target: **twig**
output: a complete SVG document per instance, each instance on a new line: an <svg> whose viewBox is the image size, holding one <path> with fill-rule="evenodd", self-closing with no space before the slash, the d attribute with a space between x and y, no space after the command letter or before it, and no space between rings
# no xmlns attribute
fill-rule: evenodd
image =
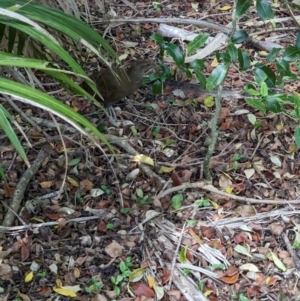
<svg viewBox="0 0 300 301"><path fill-rule="evenodd" d="M110 143L118 146L125 150L128 153L133 156L137 155L138 153L126 140L113 135L107 134L105 136ZM158 180L160 182L158 183L164 184L166 181L159 176L155 173L145 164L142 163L138 166L145 172L149 178L154 178Z"/></svg>
<svg viewBox="0 0 300 301"><path fill-rule="evenodd" d="M51 117L53 121L56 126L56 128L61 139L60 138L63 147L63 151L65 156L65 168L64 175L61 186L60 187L58 192L57 193L57 197L56 195L55 199L59 199L64 189L66 181L68 169L68 158L66 146L65 142L62 135L61 130L55 118L52 113L50 113L50 117Z"/></svg>
<svg viewBox="0 0 300 301"><path fill-rule="evenodd" d="M15 216L14 215L13 211L18 212L20 205L21 202L23 198L27 186L32 178L36 173L42 164L44 160L48 155L44 150L41 150L37 156L31 167L26 170L23 174L18 183L14 192L11 204L10 205L11 210L8 211L5 216L3 222L3 226L10 226L13 222Z"/></svg>
<svg viewBox="0 0 300 301"><path fill-rule="evenodd" d="M59 222L44 222L46 223L34 224L28 224L21 226L16 226L10 227L0 226L0 232L5 233L7 233L19 231L24 231L30 229L37 229L43 227L55 226L59 225ZM107 211L105 211L105 214L101 215L103 216L97 215L85 217L76 218L68 220L67 219L67 223L74 222L79 222L77 223L84 222L91 220L100 219L104 218L105 215L107 215Z"/></svg>
<svg viewBox="0 0 300 301"><path fill-rule="evenodd" d="M297 255L295 251L294 251L288 238L287 234L283 233L285 234L282 234L283 239L286 245L286 247L291 256L292 260L293 259L295 267L299 274L300 272L300 260L299 260Z"/></svg>
<svg viewBox="0 0 300 301"><path fill-rule="evenodd" d="M180 236L178 237L176 249L174 253L172 263L171 262L170 278L168 284L164 287L168 290L170 289L172 284L174 271L177 259L178 254L184 232L185 230L186 223L185 221L181 231Z"/></svg>
<svg viewBox="0 0 300 301"><path fill-rule="evenodd" d="M196 188L214 193L221 195L230 199L251 204L270 204L277 205L300 204L300 200L275 200L265 199L259 200L252 198L243 197L231 194L221 191L217 189L211 185L207 185L206 182L202 181L201 182L191 183L186 183L179 186L173 187L166 190L162 192L157 195L158 198L162 198L169 194L171 194L175 192L187 189Z"/></svg>

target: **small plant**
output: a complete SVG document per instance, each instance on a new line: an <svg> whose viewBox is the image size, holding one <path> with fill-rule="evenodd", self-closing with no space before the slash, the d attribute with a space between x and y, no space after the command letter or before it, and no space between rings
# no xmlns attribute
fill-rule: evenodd
<svg viewBox="0 0 300 301"><path fill-rule="evenodd" d="M202 198L200 199L195 202L198 207L208 207L210 204L210 200Z"/></svg>
<svg viewBox="0 0 300 301"><path fill-rule="evenodd" d="M235 171L238 167L237 161L238 161L246 156L244 154L240 154L236 153L233 155L233 162L232 167Z"/></svg>
<svg viewBox="0 0 300 301"><path fill-rule="evenodd" d="M114 229L114 224L112 223L108 223L106 226L107 229Z"/></svg>
<svg viewBox="0 0 300 301"><path fill-rule="evenodd" d="M172 205L173 209L177 210L181 208L183 199L183 195L181 194L177 194L173 196L171 200Z"/></svg>
<svg viewBox="0 0 300 301"><path fill-rule="evenodd" d="M234 300L245 301L250 301L250 299L249 299L242 293L238 295L232 295L232 297Z"/></svg>
<svg viewBox="0 0 300 301"><path fill-rule="evenodd" d="M198 285L198 287L199 291L203 292L204 290L204 283L202 282L201 281Z"/></svg>
<svg viewBox="0 0 300 301"><path fill-rule="evenodd" d="M125 215L129 213L130 212L130 208L121 208L120 212L123 214L125 214Z"/></svg>
<svg viewBox="0 0 300 301"><path fill-rule="evenodd" d="M96 278L97 277L92 277L91 279L92 283L91 285L85 288L86 292L91 293L98 293L100 288L103 286L103 283Z"/></svg>
<svg viewBox="0 0 300 301"><path fill-rule="evenodd" d="M133 259L130 257L131 256L127 257L125 263L123 260L118 266L118 267L121 273L115 278L116 277L111 277L110 279L114 286L114 291L117 296L121 295L120 294L120 289L119 284L122 282L131 275L132 271L130 269L133 265L131 261Z"/></svg>
<svg viewBox="0 0 300 301"><path fill-rule="evenodd" d="M153 8L157 11L155 12L160 12L161 10L159 6L161 4L158 2L152 2Z"/></svg>
<svg viewBox="0 0 300 301"><path fill-rule="evenodd" d="M111 190L105 185L101 185L101 189L108 195L112 194L111 193Z"/></svg>
<svg viewBox="0 0 300 301"><path fill-rule="evenodd" d="M153 203L153 199L148 196L149 195L144 195L143 191L141 189L137 189L136 191L137 205L139 206L148 205L146 204L151 204Z"/></svg>

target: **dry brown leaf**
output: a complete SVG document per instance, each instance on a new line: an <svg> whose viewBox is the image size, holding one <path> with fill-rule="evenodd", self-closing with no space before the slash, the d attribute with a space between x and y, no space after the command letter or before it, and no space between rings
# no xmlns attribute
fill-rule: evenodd
<svg viewBox="0 0 300 301"><path fill-rule="evenodd" d="M123 247L120 244L115 241L113 241L113 242L106 246L105 249L106 253L113 258L116 258L121 256L122 255L122 251Z"/></svg>
<svg viewBox="0 0 300 301"><path fill-rule="evenodd" d="M135 284L131 287L136 296L140 297L144 296L148 298L152 298L154 297L154 293L152 289L151 289L145 284L141 282Z"/></svg>
<svg viewBox="0 0 300 301"><path fill-rule="evenodd" d="M282 234L285 228L284 225L283 225L279 223L273 223L269 225L270 230L272 234L278 236Z"/></svg>

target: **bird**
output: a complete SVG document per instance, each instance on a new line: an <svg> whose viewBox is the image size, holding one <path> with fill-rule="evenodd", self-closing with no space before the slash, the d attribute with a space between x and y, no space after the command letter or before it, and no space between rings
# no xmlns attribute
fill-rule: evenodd
<svg viewBox="0 0 300 301"><path fill-rule="evenodd" d="M115 67L104 69L99 72L93 73L90 77L95 83L102 96L104 100L102 104L106 109L107 107L110 112L114 112L112 106L126 97L138 90L142 84L143 80L143 76L152 69L155 69L156 65L153 61L142 59L133 62L129 68L125 70L124 68L119 67ZM85 81L82 86L87 92L91 93L92 91ZM99 96L95 98L99 101ZM116 115L113 113L114 117Z"/></svg>

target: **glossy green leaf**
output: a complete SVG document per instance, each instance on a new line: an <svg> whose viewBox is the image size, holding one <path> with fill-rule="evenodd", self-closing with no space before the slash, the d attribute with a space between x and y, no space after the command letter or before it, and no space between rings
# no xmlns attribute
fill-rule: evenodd
<svg viewBox="0 0 300 301"><path fill-rule="evenodd" d="M279 48L272 48L272 49L267 56L267 60L270 62L274 62L276 60L277 54L283 49Z"/></svg>
<svg viewBox="0 0 300 301"><path fill-rule="evenodd" d="M195 59L197 60L192 61L189 66L190 69L197 70L203 70L205 68L205 64L203 60L199 59Z"/></svg>
<svg viewBox="0 0 300 301"><path fill-rule="evenodd" d="M235 32L234 33L231 39L232 43L237 44L241 43L248 39L248 33L244 30L239 30Z"/></svg>
<svg viewBox="0 0 300 301"><path fill-rule="evenodd" d="M197 70L194 71L194 72L198 81L203 88L206 88L206 78L202 73Z"/></svg>
<svg viewBox="0 0 300 301"><path fill-rule="evenodd" d="M231 44L228 45L228 51L230 58L232 62L236 61L236 60L238 56L238 50L235 45L231 43Z"/></svg>
<svg viewBox="0 0 300 301"><path fill-rule="evenodd" d="M271 6L268 0L257 0L256 3L256 9L258 14L261 19L265 21L265 20L272 19L274 18L274 14Z"/></svg>
<svg viewBox="0 0 300 301"><path fill-rule="evenodd" d="M218 61L224 60L222 61L225 63L229 63L231 62L231 58L229 52L225 51L227 52L217 53L216 56Z"/></svg>
<svg viewBox="0 0 300 301"><path fill-rule="evenodd" d="M268 87L266 83L267 82L262 82L261 85L261 89L260 91L262 92L260 92L263 97L266 97L268 94Z"/></svg>
<svg viewBox="0 0 300 301"><path fill-rule="evenodd" d="M280 100L277 96L273 95L270 95L266 97L266 106L267 110L268 110L274 113L281 113L283 112L283 108L280 102Z"/></svg>
<svg viewBox="0 0 300 301"><path fill-rule="evenodd" d="M255 71L255 82L260 85L260 84L266 80L267 80L267 74L260 68L256 68Z"/></svg>
<svg viewBox="0 0 300 301"><path fill-rule="evenodd" d="M161 94L162 90L162 82L160 80L156 80L153 84L152 89L152 94L155 95Z"/></svg>
<svg viewBox="0 0 300 301"><path fill-rule="evenodd" d="M291 46L288 46L284 51L282 57L285 61L295 61L300 59L300 48L295 47Z"/></svg>
<svg viewBox="0 0 300 301"><path fill-rule="evenodd" d="M264 71L264 72L267 76L267 79L265 81L269 88L270 87L275 87L276 85L276 81L277 77L274 71L269 67L265 65L263 65L259 67Z"/></svg>
<svg viewBox="0 0 300 301"><path fill-rule="evenodd" d="M248 69L249 69L249 68L251 64L250 60L246 51L239 49L238 50L238 58L241 70L244 71Z"/></svg>
<svg viewBox="0 0 300 301"><path fill-rule="evenodd" d="M203 46L207 40L209 36L209 34L204 33L206 34L201 34L199 35L187 45L187 51L188 55L189 55L195 52Z"/></svg>
<svg viewBox="0 0 300 301"><path fill-rule="evenodd" d="M210 75L208 79L207 78L206 88L209 92L210 91L223 82L227 74L229 68L229 64L221 64L217 66Z"/></svg>
<svg viewBox="0 0 300 301"><path fill-rule="evenodd" d="M238 19L242 17L246 12L249 8L251 6L252 2L248 0L238 0L236 6L236 16Z"/></svg>
<svg viewBox="0 0 300 301"><path fill-rule="evenodd" d="M165 51L171 56L178 67L180 67L184 66L184 61L185 57L183 53L177 45L170 43L169 43L165 45Z"/></svg>
<svg viewBox="0 0 300 301"><path fill-rule="evenodd" d="M251 99L246 99L246 103L257 109L265 114L266 114L266 106L261 100Z"/></svg>

